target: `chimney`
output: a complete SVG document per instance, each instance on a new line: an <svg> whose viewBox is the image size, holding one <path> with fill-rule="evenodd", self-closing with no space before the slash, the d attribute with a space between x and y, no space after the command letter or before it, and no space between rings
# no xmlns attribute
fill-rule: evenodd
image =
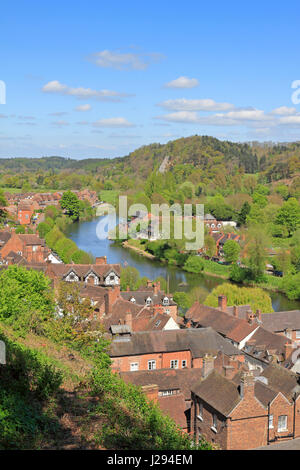
<svg viewBox="0 0 300 470"><path fill-rule="evenodd" d="M246 371L242 373L240 385L240 395L242 399L252 396L254 396L254 376L252 371Z"/></svg>
<svg viewBox="0 0 300 470"><path fill-rule="evenodd" d="M252 310L248 310L247 313L247 320L250 325L251 325L254 323L255 317L256 319L254 312L253 314Z"/></svg>
<svg viewBox="0 0 300 470"><path fill-rule="evenodd" d="M105 256L101 256L103 257L96 257L95 262L96 265L106 265L107 263L107 257Z"/></svg>
<svg viewBox="0 0 300 470"><path fill-rule="evenodd" d="M262 316L261 311L262 310L258 309L256 311L256 318L260 323L262 320Z"/></svg>
<svg viewBox="0 0 300 470"><path fill-rule="evenodd" d="M125 325L129 326L132 332L132 314L129 312L128 311L125 315Z"/></svg>
<svg viewBox="0 0 300 470"><path fill-rule="evenodd" d="M120 287L118 286L113 286L115 287L108 288L106 293L105 296L105 313L106 315L110 313L111 313L112 307L113 305L120 296Z"/></svg>
<svg viewBox="0 0 300 470"><path fill-rule="evenodd" d="M234 306L233 309L233 313L234 317L239 318L239 310L238 306Z"/></svg>
<svg viewBox="0 0 300 470"><path fill-rule="evenodd" d="M292 343L287 343L289 342L285 343L284 350L284 359L287 360L289 358L293 351L293 347Z"/></svg>
<svg viewBox="0 0 300 470"><path fill-rule="evenodd" d="M154 284L154 295L157 295L160 289L160 283L159 281L155 283Z"/></svg>
<svg viewBox="0 0 300 470"><path fill-rule="evenodd" d="M224 377L228 378L230 381L233 378L236 372L236 369L232 366L228 365L224 365L223 367L223 371Z"/></svg>
<svg viewBox="0 0 300 470"><path fill-rule="evenodd" d="M218 306L221 311L226 312L227 304L227 297L223 295L219 295L221 296L218 296Z"/></svg>
<svg viewBox="0 0 300 470"><path fill-rule="evenodd" d="M205 378L207 377L210 372L214 369L214 358L212 355L206 354L205 355L203 358L202 377Z"/></svg>
<svg viewBox="0 0 300 470"><path fill-rule="evenodd" d="M148 279L147 282L147 288L151 288L152 286L152 281Z"/></svg>
<svg viewBox="0 0 300 470"><path fill-rule="evenodd" d="M127 286L127 292L131 291L130 290L130 286L128 284Z"/></svg>

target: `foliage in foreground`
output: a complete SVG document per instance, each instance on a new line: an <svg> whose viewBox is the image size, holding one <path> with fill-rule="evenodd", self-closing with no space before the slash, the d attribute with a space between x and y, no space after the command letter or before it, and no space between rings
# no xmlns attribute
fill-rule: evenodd
<svg viewBox="0 0 300 470"><path fill-rule="evenodd" d="M91 375L90 384L93 394L101 399L93 412L97 414L105 414L105 421L100 432L96 434L95 438L108 449L130 450L211 450L212 446L204 441L196 446L188 435L182 432L170 418L162 413L156 404L148 401L142 391L132 384L127 384L116 374L112 373L108 366L109 358L103 355L103 359L96 364Z"/></svg>

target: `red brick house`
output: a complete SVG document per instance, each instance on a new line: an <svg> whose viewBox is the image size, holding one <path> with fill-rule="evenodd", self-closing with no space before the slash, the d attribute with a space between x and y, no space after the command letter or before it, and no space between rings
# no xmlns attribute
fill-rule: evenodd
<svg viewBox="0 0 300 470"><path fill-rule="evenodd" d="M300 410L298 377L280 366L270 365L258 378L250 371L241 371L231 380L223 376L215 370L211 370L198 384L192 386L192 414L194 433L197 441L201 436L227 450L246 450L268 445L281 440L293 439L299 436L300 430Z"/></svg>
<svg viewBox="0 0 300 470"><path fill-rule="evenodd" d="M243 315L243 307L234 308L230 314L226 313L227 308L224 296L220 296L219 301L219 308L208 307L197 302L188 310L185 316L185 324L194 328L211 327L238 348L244 352L246 361L251 369L257 369L261 370L267 366L270 362L275 362L283 364L291 355L293 351L293 345L291 340L285 337L270 332L262 327L261 314L259 311L255 314L250 310L245 311L245 318L239 318L240 314Z"/></svg>
<svg viewBox="0 0 300 470"><path fill-rule="evenodd" d="M175 322L177 319L177 305L174 301L172 295L166 293L160 289L160 282L153 282L149 280L147 282L147 287L142 287L136 291L132 291L128 290L121 293L122 299L144 306L153 307L157 312L164 313L170 315Z"/></svg>
<svg viewBox="0 0 300 470"><path fill-rule="evenodd" d="M50 252L49 248L46 246L45 241L35 234L17 234L12 231L11 235L4 245L0 249L0 254L3 259L10 255L10 256L14 253L21 256L25 259L27 263L44 263L46 258Z"/></svg>
<svg viewBox="0 0 300 470"><path fill-rule="evenodd" d="M125 340L117 338L111 343L109 354L112 360L112 370L120 372L143 370L169 369L200 368L203 366L203 357L207 354L212 354L215 358L221 350L225 355L236 361L244 362L244 355L220 335L210 328L204 328L202 329L183 329L164 331L148 331L133 333Z"/></svg>

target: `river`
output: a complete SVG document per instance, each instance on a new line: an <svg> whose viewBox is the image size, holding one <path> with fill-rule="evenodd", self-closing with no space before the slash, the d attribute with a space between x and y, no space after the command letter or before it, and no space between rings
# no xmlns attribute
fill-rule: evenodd
<svg viewBox="0 0 300 470"><path fill-rule="evenodd" d="M101 217L89 221L83 222L76 222L68 226L66 236L70 238L76 243L79 248L91 253L95 256L107 256L108 263L119 263L123 266L132 266L138 269L140 276L153 280L158 277L162 277L169 280L170 292L181 291L188 291L194 287L200 287L203 291L203 298L215 287L224 282L230 282L212 276L201 274L193 274L187 273L180 269L175 267L162 264L158 261L147 259L131 250L113 244L109 239L99 240L96 234L96 227ZM283 294L275 292L270 292L272 300L273 310L278 311L300 309L300 301L293 301L288 299Z"/></svg>

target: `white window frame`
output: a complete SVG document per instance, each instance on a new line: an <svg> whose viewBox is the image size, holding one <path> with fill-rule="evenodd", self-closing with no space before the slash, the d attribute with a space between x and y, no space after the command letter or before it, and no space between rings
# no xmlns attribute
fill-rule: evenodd
<svg viewBox="0 0 300 470"><path fill-rule="evenodd" d="M199 403L199 411L197 417L200 421L203 421L203 403L201 403L203 402Z"/></svg>
<svg viewBox="0 0 300 470"><path fill-rule="evenodd" d="M130 364L130 371L138 371L139 369L139 363L137 362L133 362L131 363Z"/></svg>
<svg viewBox="0 0 300 470"><path fill-rule="evenodd" d="M269 417L269 429L273 429L274 427L274 419L273 414L270 414Z"/></svg>
<svg viewBox="0 0 300 470"><path fill-rule="evenodd" d="M283 432L288 430L287 427L287 415L280 415L278 418L278 432ZM284 427L282 427L281 420L281 418L284 418Z"/></svg>
<svg viewBox="0 0 300 470"><path fill-rule="evenodd" d="M216 434L217 432L217 416L214 412L212 416L213 424L211 428Z"/></svg>
<svg viewBox="0 0 300 470"><path fill-rule="evenodd" d="M148 360L148 370L156 370L156 360Z"/></svg>
<svg viewBox="0 0 300 470"><path fill-rule="evenodd" d="M296 330L296 339L300 339L300 330Z"/></svg>
<svg viewBox="0 0 300 470"><path fill-rule="evenodd" d="M170 361L170 368L173 369L178 369L179 367L179 363L178 359L174 359ZM171 364L174 363L176 364Z"/></svg>
<svg viewBox="0 0 300 470"><path fill-rule="evenodd" d="M182 360L182 368L186 368L187 366L187 360Z"/></svg>

